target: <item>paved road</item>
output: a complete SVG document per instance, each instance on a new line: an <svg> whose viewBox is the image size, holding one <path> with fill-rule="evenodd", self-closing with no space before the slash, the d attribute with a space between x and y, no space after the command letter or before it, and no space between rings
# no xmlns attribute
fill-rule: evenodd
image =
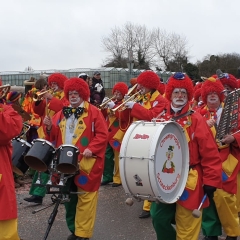
<svg viewBox="0 0 240 240"><path fill-rule="evenodd" d="M129 207L125 203L126 198L122 187L114 188L109 185L100 187L96 224L94 230L94 235L90 240L156 240L156 236L150 218L146 219L139 219L137 215L141 212L142 206L142 202L135 202L133 206ZM32 215L32 211L41 207L23 201L24 197L28 196L27 191L23 191L17 194L19 211L19 232L21 237L25 240L43 240L48 224L48 220L54 206ZM59 210L48 237L47 240L65 240L70 233L67 228L64 216L65 211L63 205L59 205ZM44 200L43 207L51 203L50 195L47 195ZM203 238L200 234L199 240Z"/></svg>

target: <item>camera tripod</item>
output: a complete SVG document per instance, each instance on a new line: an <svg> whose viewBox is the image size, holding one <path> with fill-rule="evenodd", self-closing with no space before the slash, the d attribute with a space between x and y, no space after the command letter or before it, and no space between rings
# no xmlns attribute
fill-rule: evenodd
<svg viewBox="0 0 240 240"><path fill-rule="evenodd" d="M57 191L51 191L49 186L48 186L41 184L37 184L39 185L47 187L48 191L47 195L48 194L53 194L51 197L52 203L46 206L39 209L34 210L32 213L33 214L44 210L54 205L55 205L51 214L48 220L48 226L44 236L43 240L46 240L48 236L54 221L56 216L58 212L58 208L61 203L65 203L70 201L69 195L72 194L85 194L82 192L78 192L74 191L75 189L71 189L71 184L68 185L63 188L62 186L60 187L54 186L54 188L58 188ZM74 190L72 191L70 190Z"/></svg>

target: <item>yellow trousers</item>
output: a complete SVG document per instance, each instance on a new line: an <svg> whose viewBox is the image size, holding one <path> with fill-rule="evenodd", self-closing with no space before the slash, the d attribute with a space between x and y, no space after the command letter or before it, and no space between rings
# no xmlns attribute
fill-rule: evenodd
<svg viewBox="0 0 240 240"><path fill-rule="evenodd" d="M114 151L114 167L115 171L114 169L113 182L116 183L121 184L121 181L119 167L119 156L120 152L115 150Z"/></svg>
<svg viewBox="0 0 240 240"><path fill-rule="evenodd" d="M18 237L17 223L17 219L12 219L10 220L1 220L0 223L0 240L20 240L19 235Z"/></svg>
<svg viewBox="0 0 240 240"><path fill-rule="evenodd" d="M177 237L176 235L176 240L198 240L201 227L202 215L198 218L193 217L192 212L192 211L185 208L178 204L176 204L176 213L175 217L176 223L176 231Z"/></svg>
<svg viewBox="0 0 240 240"><path fill-rule="evenodd" d="M238 212L240 212L240 171L237 176L237 195L236 193L237 202L236 203Z"/></svg>
<svg viewBox="0 0 240 240"><path fill-rule="evenodd" d="M151 206L151 202L147 201L149 200L144 200L143 206L143 210L146 211L150 211Z"/></svg>
<svg viewBox="0 0 240 240"><path fill-rule="evenodd" d="M76 209L75 222L75 235L80 237L87 238L91 238L93 234L94 225L95 223L97 206L98 196L98 191L94 192L85 192L82 189L78 188L78 192L84 192L84 193L78 195L78 201Z"/></svg>
<svg viewBox="0 0 240 240"><path fill-rule="evenodd" d="M235 194L230 194L221 189L217 189L214 194L214 200L218 214L220 221L225 232L228 236L240 236L240 228L239 221L238 212L236 204L237 203L237 199Z"/></svg>

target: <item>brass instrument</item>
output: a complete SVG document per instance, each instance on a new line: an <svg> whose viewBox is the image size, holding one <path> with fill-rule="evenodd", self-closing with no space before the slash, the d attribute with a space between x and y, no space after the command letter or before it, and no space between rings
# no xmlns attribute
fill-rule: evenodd
<svg viewBox="0 0 240 240"><path fill-rule="evenodd" d="M104 109L109 102L116 98L116 97L114 94L112 97L102 103L97 107L100 109Z"/></svg>
<svg viewBox="0 0 240 240"><path fill-rule="evenodd" d="M48 92L52 93L52 89L48 89L50 90L47 90L43 92L38 92L34 94L33 95L33 101L39 101L43 100L43 95L47 93Z"/></svg>
<svg viewBox="0 0 240 240"><path fill-rule="evenodd" d="M0 99L5 98L3 97L7 97L6 96L10 90L11 86L8 84L0 86Z"/></svg>
<svg viewBox="0 0 240 240"><path fill-rule="evenodd" d="M127 99L124 101L119 105L117 107L110 110L112 114L113 113L114 114L117 110L122 111L123 111L127 108L124 106L127 102L132 101L136 102L138 98L141 93L141 90L139 90L139 91L133 94Z"/></svg>

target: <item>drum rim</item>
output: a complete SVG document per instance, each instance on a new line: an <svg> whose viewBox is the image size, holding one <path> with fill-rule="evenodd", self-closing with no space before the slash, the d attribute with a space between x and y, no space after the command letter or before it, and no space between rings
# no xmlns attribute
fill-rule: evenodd
<svg viewBox="0 0 240 240"><path fill-rule="evenodd" d="M66 147L70 147L74 148L79 151L79 148L74 145L68 144L64 144L60 145L57 149L57 150L60 149L60 148L65 146Z"/></svg>
<svg viewBox="0 0 240 240"><path fill-rule="evenodd" d="M20 138L15 138L12 140L15 140L25 144L26 146L30 147L33 145L31 144L25 140Z"/></svg>
<svg viewBox="0 0 240 240"><path fill-rule="evenodd" d="M33 140L34 144L36 142L45 142L49 145L54 148L54 145L52 143L45 139L38 138Z"/></svg>

